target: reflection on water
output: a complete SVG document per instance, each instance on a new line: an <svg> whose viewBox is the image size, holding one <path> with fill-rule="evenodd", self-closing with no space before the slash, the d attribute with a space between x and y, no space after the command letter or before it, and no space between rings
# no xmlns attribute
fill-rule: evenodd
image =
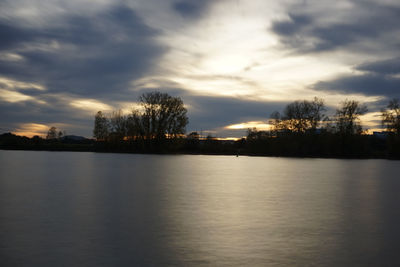
<svg viewBox="0 0 400 267"><path fill-rule="evenodd" d="M400 263L397 254L398 248L400 215L398 210L400 181L398 177L400 166L396 161L369 160L299 159L220 156L171 156L46 152L0 151L0 256L3 266L102 266L150 265L285 266L394 266Z"/></svg>

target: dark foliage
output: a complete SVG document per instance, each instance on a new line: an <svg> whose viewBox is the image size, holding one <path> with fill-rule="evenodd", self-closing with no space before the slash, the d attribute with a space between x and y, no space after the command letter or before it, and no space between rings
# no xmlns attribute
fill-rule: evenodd
<svg viewBox="0 0 400 267"><path fill-rule="evenodd" d="M324 108L322 100L316 99L312 101L299 101L289 104L274 126L270 131L259 131L255 129L248 129L247 137L236 141L226 140L220 140L211 136L204 138L195 131L186 136L182 134L187 123L186 112L180 99L156 94L154 100L145 100L146 105L156 106L144 112L135 111L126 117L119 111L113 113L110 120L100 112L96 114L94 134L98 136L97 141L92 139L58 133L54 127L50 128L46 139L36 136L31 138L19 136L9 133L0 135L0 149L68 151L118 152L127 153L156 153L167 154L176 153L199 154L249 155L272 156L350 158L383 158L400 159L400 136L397 130L398 122L398 104L396 100L391 101L386 109L382 111L382 121L389 131L371 135L364 134L358 117L366 111L366 107L355 101L345 101L334 117L327 126L318 128L326 117L322 112ZM179 116L167 116L163 110L159 110L159 99L173 99L171 106ZM145 118L143 122L143 116L148 116L152 119ZM140 125L146 124L147 130ZM171 122L172 126L165 122Z"/></svg>
<svg viewBox="0 0 400 267"><path fill-rule="evenodd" d="M114 111L108 119L100 110L95 116L93 135L98 141L109 141L117 143L127 139L132 141L135 140L157 140L156 142L163 142L167 139L175 139L181 137L185 134L185 128L188 123L188 119L186 115L187 111L180 97L173 97L165 93L156 92L152 92L141 95L139 99L140 108L132 110L131 114L127 115L123 115L121 111ZM141 142L145 144L150 142Z"/></svg>
<svg viewBox="0 0 400 267"><path fill-rule="evenodd" d="M93 151L94 144L94 140L81 137L71 136L65 136L60 138L50 139L45 139L38 136L35 136L31 138L15 135L11 133L7 133L0 135L0 149L27 150L37 150L60 151Z"/></svg>

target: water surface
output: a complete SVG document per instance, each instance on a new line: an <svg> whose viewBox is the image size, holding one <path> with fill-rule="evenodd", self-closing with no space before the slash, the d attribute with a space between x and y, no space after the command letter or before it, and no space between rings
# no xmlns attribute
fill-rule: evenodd
<svg viewBox="0 0 400 267"><path fill-rule="evenodd" d="M400 211L400 165L398 161L378 160L295 159L287 158L180 155L176 156L82 153L71 152L0 151L0 250L1 266L158 266L162 265L207 266L399 266Z"/></svg>

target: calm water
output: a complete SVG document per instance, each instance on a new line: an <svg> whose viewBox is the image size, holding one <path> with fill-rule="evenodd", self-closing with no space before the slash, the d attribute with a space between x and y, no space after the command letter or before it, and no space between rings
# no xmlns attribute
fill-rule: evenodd
<svg viewBox="0 0 400 267"><path fill-rule="evenodd" d="M153 265L214 266L400 266L400 161L372 160L299 159L221 156L171 156L50 152L0 151L0 266L143 266Z"/></svg>

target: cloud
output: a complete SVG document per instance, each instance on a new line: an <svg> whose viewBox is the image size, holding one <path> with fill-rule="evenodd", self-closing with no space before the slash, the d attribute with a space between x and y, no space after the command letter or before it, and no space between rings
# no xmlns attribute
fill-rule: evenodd
<svg viewBox="0 0 400 267"><path fill-rule="evenodd" d="M248 122L244 122L236 124L225 126L226 129L237 129L239 130L252 128L256 128L259 130L270 130L272 126L265 121L250 121Z"/></svg>
<svg viewBox="0 0 400 267"><path fill-rule="evenodd" d="M13 103L24 101L32 101L43 104L46 102L44 102L29 94L29 93L33 93L39 91L45 91L46 89L45 87L39 84L22 82L5 78L0 76L0 100L8 102ZM22 93L19 91L25 91Z"/></svg>
<svg viewBox="0 0 400 267"><path fill-rule="evenodd" d="M46 132L49 130L50 126L44 124L32 123L23 123L19 125L18 126L13 132L13 133L18 135L31 137L36 135L41 136L45 136Z"/></svg>
<svg viewBox="0 0 400 267"><path fill-rule="evenodd" d="M27 90L27 89L43 91L47 89L43 86L43 85L35 83L31 83L23 82L15 80L5 78L0 76L0 88L4 88L16 90Z"/></svg>
<svg viewBox="0 0 400 267"><path fill-rule="evenodd" d="M59 2L60 11L51 3L41 9L33 7L32 3L6 1L1 3L0 16L0 114L7 114L0 121L2 129L14 130L24 123L34 123L46 125L65 123L69 127L68 132L91 136L92 116L88 113L111 106L119 108L118 101L136 101L137 94L132 90L132 82L150 74L157 66L158 60L168 48L155 39L161 32L146 25L136 11L124 5L115 4L111 5L105 4L94 11L76 3L71 5ZM22 6L29 12L22 16L20 10Z"/></svg>
<svg viewBox="0 0 400 267"><path fill-rule="evenodd" d="M1 125L1 132L13 132L21 130L21 125L32 123L37 124L41 124L51 126L63 125L63 130L65 130L69 133L73 133L90 137L91 136L94 113L90 115L84 113L82 114L78 108L78 110L72 109L68 102L60 96L43 96L39 99L44 102L39 103L37 101L30 99L24 101L14 102L10 102L0 99L0 114L7 114L7 116L2 116L0 125Z"/></svg>
<svg viewBox="0 0 400 267"><path fill-rule="evenodd" d="M317 82L313 87L314 89L319 90L328 91L338 93L338 92L347 94L350 93L357 93L365 95L383 96L392 97L400 97L400 79L398 78L374 74L365 74L363 75L340 76L335 79L324 81Z"/></svg>
<svg viewBox="0 0 400 267"><path fill-rule="evenodd" d="M0 34L3 41L0 48L5 52L12 52L24 58L24 61L17 61L7 64L0 62L0 71L3 75L16 80L43 82L51 92L68 92L85 96L96 94L107 94L111 95L126 92L131 81L140 77L151 70L154 66L155 61L166 49L153 39L157 35L157 31L145 25L135 11L124 6L116 6L108 10L103 11L95 16L71 15L60 18L64 22L57 26L48 25L44 28L30 28L13 25L4 20L0 20Z"/></svg>
<svg viewBox="0 0 400 267"><path fill-rule="evenodd" d="M268 120L271 113L277 110L281 110L286 103L269 101L255 101L229 97L216 97L206 96L184 95L183 100L191 107L188 112L190 123L187 128L191 131L198 131L207 129L209 130L219 128L223 128L228 125L257 120Z"/></svg>
<svg viewBox="0 0 400 267"><path fill-rule="evenodd" d="M21 61L25 59L21 56L17 54L13 53L0 53L0 61L12 62L15 61Z"/></svg>
<svg viewBox="0 0 400 267"><path fill-rule="evenodd" d="M277 21L272 24L272 31L282 36L290 36L298 33L308 25L310 25L313 19L309 16L303 15L290 14L290 12L288 15L289 19L287 20L281 21Z"/></svg>
<svg viewBox="0 0 400 267"><path fill-rule="evenodd" d="M359 1L339 0L334 2L321 0L294 1L273 2L260 0L246 1L147 0L143 1L101 0L3 0L0 4L0 112L4 115L0 122L1 128L14 129L25 123L35 123L43 125L67 125L67 132L91 136L94 113L98 110L122 109L128 111L142 93L156 90L182 97L187 106L190 123L187 130L213 130L219 133L233 134L237 130L224 128L225 126L266 120L273 111L282 110L287 101L318 96L326 99L330 106L352 94L363 101L398 96L399 75L400 7L398 1Z"/></svg>
<svg viewBox="0 0 400 267"><path fill-rule="evenodd" d="M32 97L18 92L1 89L0 90L0 99L4 100L4 101L13 103L18 102L29 100L33 100L33 98Z"/></svg>
<svg viewBox="0 0 400 267"><path fill-rule="evenodd" d="M372 49L376 51L383 47L389 48L393 50L398 49L399 38L393 38L400 30L400 5L365 1L346 1L329 2L321 1L321 3L306 3L293 5L288 7L288 18L274 21L271 26L271 30L280 37L281 43L286 47L298 53L310 53L328 51L339 49L360 50L365 50ZM392 42L381 42L385 38L390 38Z"/></svg>
<svg viewBox="0 0 400 267"><path fill-rule="evenodd" d="M0 43L0 49L3 50L13 48L18 45L24 42L28 42L33 40L34 39L35 33L30 31L30 30L7 24L3 23L0 22L0 36L2 40Z"/></svg>
<svg viewBox="0 0 400 267"><path fill-rule="evenodd" d="M103 111L107 111L112 110L112 107L106 104L96 100L90 99L75 99L70 102L71 107L72 106L83 110L91 111L90 112L94 113L100 110Z"/></svg>
<svg viewBox="0 0 400 267"><path fill-rule="evenodd" d="M396 74L400 73L399 57L395 57L390 59L366 62L358 65L353 68L358 72L356 73L340 75L330 80L317 82L312 87L317 90L339 93L355 93L372 96L381 96L382 99L393 98L398 98L400 95L400 77Z"/></svg>
<svg viewBox="0 0 400 267"><path fill-rule="evenodd" d="M357 66L356 65L356 69L361 71L365 71L377 74L388 75L400 74L400 57L396 57L398 58L392 58L390 59L364 63Z"/></svg>
<svg viewBox="0 0 400 267"><path fill-rule="evenodd" d="M172 6L174 10L182 16L184 17L197 18L202 15L204 11L206 11L208 7L212 1L206 0L199 1L197 0L180 0L175 2L174 2Z"/></svg>

